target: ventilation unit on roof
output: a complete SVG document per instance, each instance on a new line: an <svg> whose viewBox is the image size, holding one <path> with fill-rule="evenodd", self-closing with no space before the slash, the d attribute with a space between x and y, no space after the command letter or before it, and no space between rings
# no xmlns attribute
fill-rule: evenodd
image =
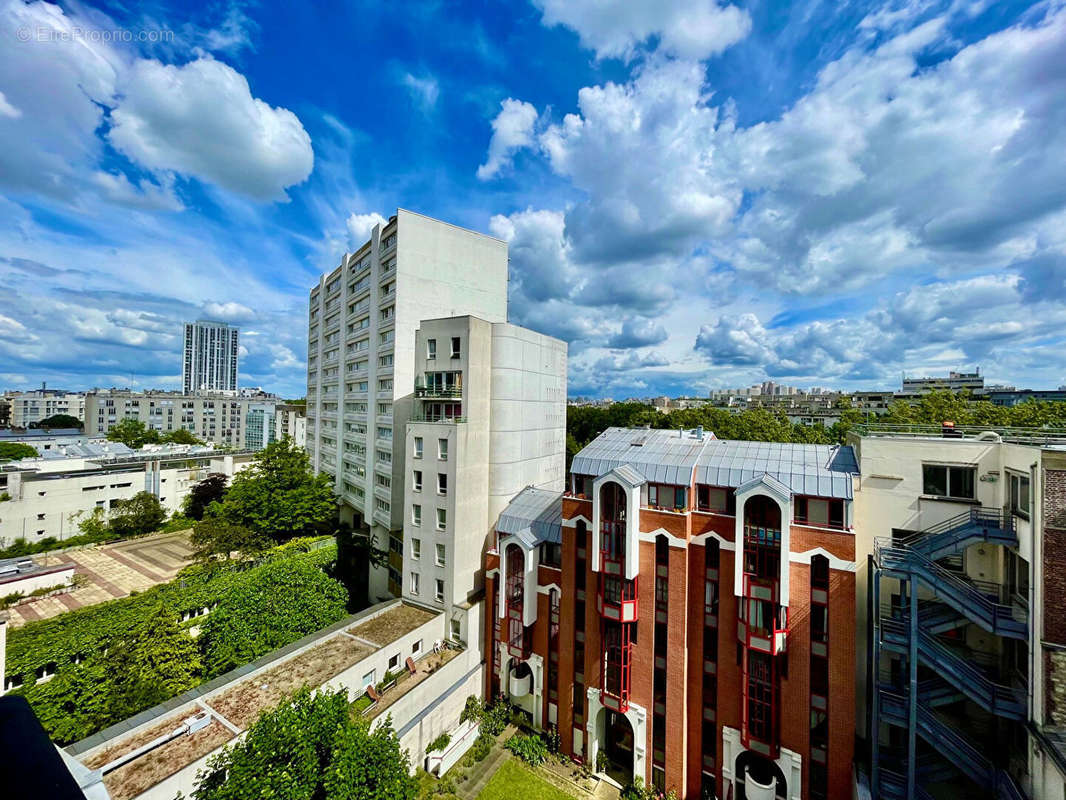
<svg viewBox="0 0 1066 800"><path fill-rule="evenodd" d="M634 439L630 442L630 446L643 446L645 443L647 438L646 434L643 434L638 437Z"/></svg>

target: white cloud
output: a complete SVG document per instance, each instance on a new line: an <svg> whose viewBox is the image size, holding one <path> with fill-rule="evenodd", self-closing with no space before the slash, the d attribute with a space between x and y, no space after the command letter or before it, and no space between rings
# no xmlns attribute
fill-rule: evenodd
<svg viewBox="0 0 1066 800"><path fill-rule="evenodd" d="M0 116L5 116L13 119L17 119L22 116L22 112L17 108L8 102L4 93L0 90Z"/></svg>
<svg viewBox="0 0 1066 800"><path fill-rule="evenodd" d="M401 78L401 82L408 91L413 100L421 109L426 114L435 107L439 96L439 83L433 75L429 74L420 77L406 71Z"/></svg>
<svg viewBox="0 0 1066 800"><path fill-rule="evenodd" d="M105 197L116 204L148 210L180 211L185 207L173 191L173 176L168 174L161 175L162 186L142 178L135 186L123 173L115 174L96 170L91 177L91 181L98 186Z"/></svg>
<svg viewBox="0 0 1066 800"><path fill-rule="evenodd" d="M747 36L751 29L751 18L746 12L731 5L723 5L713 0L630 0L620 3L607 0L534 0L534 4L542 11L545 26L562 25L576 32L585 46L595 50L598 58L618 57L631 58L638 47L657 36L659 50L683 58L704 59L719 53Z"/></svg>
<svg viewBox="0 0 1066 800"><path fill-rule="evenodd" d="M204 304L203 309L205 316L213 320L232 323L251 320L256 318L256 312L247 306L234 301L230 301L222 303L212 301Z"/></svg>
<svg viewBox="0 0 1066 800"><path fill-rule="evenodd" d="M314 164L310 138L295 114L285 108L273 108L252 95L246 78L224 63L208 58L201 58L183 66L166 65L154 60L137 61L123 80L123 96L111 115L110 143L143 166L156 171L173 171L196 177L259 200L283 199L285 189L306 180Z"/></svg>
<svg viewBox="0 0 1066 800"><path fill-rule="evenodd" d="M349 246L354 249L362 246L371 236L373 227L377 225L385 225L386 219L375 211L367 214L351 214L346 221L346 225L349 236Z"/></svg>
<svg viewBox="0 0 1066 800"><path fill-rule="evenodd" d="M481 180L488 180L498 175L501 170L509 166L515 153L521 149L534 145L534 130L538 115L536 109L532 104L510 98L501 101L501 110L491 124L493 131L488 150L486 162L477 169L477 177Z"/></svg>

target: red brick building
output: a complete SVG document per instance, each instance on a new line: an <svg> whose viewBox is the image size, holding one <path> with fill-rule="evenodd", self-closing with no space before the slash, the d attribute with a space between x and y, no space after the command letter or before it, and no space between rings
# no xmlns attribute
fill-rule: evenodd
<svg viewBox="0 0 1066 800"><path fill-rule="evenodd" d="M562 495L528 488L499 517L496 545L486 562L488 694L502 694L531 715L535 726L558 729L563 749L624 785L637 779L685 798L809 799L851 797L855 702L855 547L851 524L855 458L849 447L724 441L704 432L611 428L574 457L569 490Z"/></svg>

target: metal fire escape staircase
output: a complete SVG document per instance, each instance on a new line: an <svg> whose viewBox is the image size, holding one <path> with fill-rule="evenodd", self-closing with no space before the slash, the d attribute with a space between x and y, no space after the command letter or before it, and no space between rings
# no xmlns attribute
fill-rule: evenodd
<svg viewBox="0 0 1066 800"><path fill-rule="evenodd" d="M1027 717L1027 698L1023 691L996 682L961 648L953 647L940 637L969 622L996 636L1024 640L1028 637L1027 609L1002 603L996 587L983 587L939 563L959 557L969 545L978 543L1017 546L1017 537L1011 514L976 508L908 538L875 541L873 586L876 614L873 641L873 663L877 665L882 648L905 657L902 686L876 672L873 717L873 784L878 797L893 800L924 800L930 796L918 781L943 779L943 768L918 755L915 738L919 736L952 765L999 800L1025 800L1011 776L932 710L966 698L995 716L1020 721ZM877 732L880 720L908 731L907 751L897 756L886 750L882 759ZM880 577L899 579L902 606L886 609L879 607ZM928 667L937 677L918 681L918 664ZM918 587L928 590L935 600L918 600Z"/></svg>

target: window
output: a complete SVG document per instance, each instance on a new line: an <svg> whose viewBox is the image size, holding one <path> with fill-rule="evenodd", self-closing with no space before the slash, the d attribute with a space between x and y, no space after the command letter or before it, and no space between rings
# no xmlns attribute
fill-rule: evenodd
<svg viewBox="0 0 1066 800"><path fill-rule="evenodd" d="M362 679L362 687L366 688L372 685L376 682L376 670L372 670L365 674Z"/></svg>
<svg viewBox="0 0 1066 800"><path fill-rule="evenodd" d="M455 641L461 640L461 621L457 619L450 620L450 638Z"/></svg>
<svg viewBox="0 0 1066 800"><path fill-rule="evenodd" d="M412 506L412 524L415 526L421 526L421 505L416 504Z"/></svg>
<svg viewBox="0 0 1066 800"><path fill-rule="evenodd" d="M1030 476L1014 473L1008 473L1009 487L1009 506L1011 513L1025 519L1029 519L1030 495Z"/></svg>
<svg viewBox="0 0 1066 800"><path fill-rule="evenodd" d="M420 559L421 543L420 539L415 538L411 540L411 558L416 560Z"/></svg>
<svg viewBox="0 0 1066 800"><path fill-rule="evenodd" d="M839 499L828 499L800 496L796 496L793 501L794 522L816 526L839 528L844 528L844 501Z"/></svg>
<svg viewBox="0 0 1066 800"><path fill-rule="evenodd" d="M446 527L446 509L437 509L437 530L444 531Z"/></svg>
<svg viewBox="0 0 1066 800"><path fill-rule="evenodd" d="M414 437L413 450L413 454L414 458L422 458L423 450L423 437Z"/></svg>
<svg viewBox="0 0 1066 800"><path fill-rule="evenodd" d="M391 672L396 670L400 667L401 657L401 653L396 653L389 658L388 666L388 670Z"/></svg>
<svg viewBox="0 0 1066 800"><path fill-rule="evenodd" d="M447 474L443 473L438 473L437 490L438 495L447 495Z"/></svg>
<svg viewBox="0 0 1066 800"><path fill-rule="evenodd" d="M444 438L438 439L438 459L442 461L446 461L448 457L448 440Z"/></svg>
<svg viewBox="0 0 1066 800"><path fill-rule="evenodd" d="M697 507L698 511L721 513L729 515L735 515L735 494L731 489L705 485L697 485Z"/></svg>
<svg viewBox="0 0 1066 800"><path fill-rule="evenodd" d="M422 640L420 639L413 643L411 650L412 656L417 656L421 653L422 649Z"/></svg>
<svg viewBox="0 0 1066 800"><path fill-rule="evenodd" d="M545 542L540 545L539 563L543 566L561 568L561 544L557 543Z"/></svg>
<svg viewBox="0 0 1066 800"><path fill-rule="evenodd" d="M410 593L413 595L419 595L419 585L420 577L419 573L415 572L410 572Z"/></svg>
<svg viewBox="0 0 1066 800"><path fill-rule="evenodd" d="M436 546L436 557L435 561L437 566L445 566L446 561L445 546L444 544L438 543Z"/></svg>
<svg viewBox="0 0 1066 800"><path fill-rule="evenodd" d="M413 491L420 492L422 489L422 471L418 470L413 470Z"/></svg>
<svg viewBox="0 0 1066 800"><path fill-rule="evenodd" d="M923 464L923 493L927 495L963 499L975 499L975 484L976 468L972 467Z"/></svg>
<svg viewBox="0 0 1066 800"><path fill-rule="evenodd" d="M648 484L648 507L682 511L687 508L686 487Z"/></svg>
<svg viewBox="0 0 1066 800"><path fill-rule="evenodd" d="M436 359L436 339L427 339L427 360L431 360Z"/></svg>
<svg viewBox="0 0 1066 800"><path fill-rule="evenodd" d="M460 337L451 337L451 357L456 358L460 357L461 353Z"/></svg>
<svg viewBox="0 0 1066 800"><path fill-rule="evenodd" d="M436 579L435 584L435 597L438 602L443 602L445 594L444 581L441 579Z"/></svg>

